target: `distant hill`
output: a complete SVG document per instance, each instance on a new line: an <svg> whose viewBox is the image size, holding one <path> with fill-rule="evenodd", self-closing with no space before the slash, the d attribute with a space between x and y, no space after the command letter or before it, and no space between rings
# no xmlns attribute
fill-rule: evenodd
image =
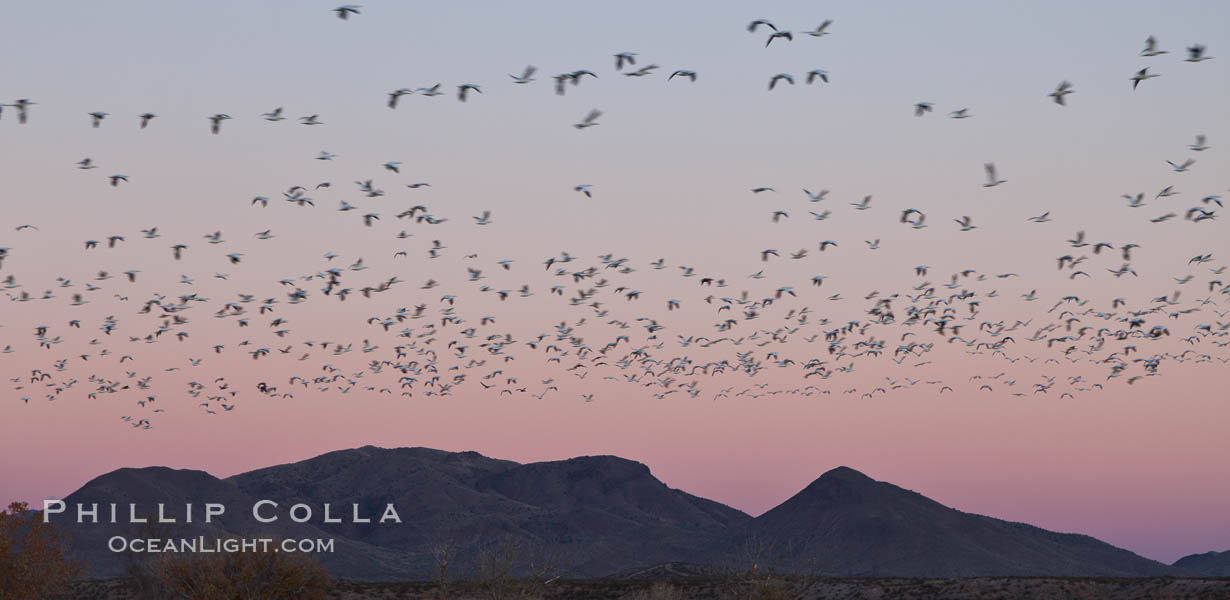
<svg viewBox="0 0 1230 600"><path fill-rule="evenodd" d="M767 540L782 540L776 552L787 562L804 566L810 560L822 572L858 576L955 577L999 575L1055 575L1130 576L1174 574L1170 567L1084 535L1058 533L1023 524L962 512L942 505L919 494L888 483L876 481L850 468L840 467L827 472L791 498L752 521L749 533Z"/></svg>
<svg viewBox="0 0 1230 600"><path fill-rule="evenodd" d="M71 507L77 503L120 504L122 515L131 501L149 512L165 502L171 515L189 502L197 505L195 522L170 525L95 524L71 525L69 515L55 522L68 524L76 555L90 565L91 577L121 576L126 558L106 549L110 536L333 538L336 551L318 555L336 577L369 580L428 579L433 567L432 547L455 547L454 573L464 574L482 548L492 548L499 539L515 540L522 562L548 560L564 566L568 577L645 577L657 573L710 573L751 561L836 575L921 577L999 575L1152 576L1192 574L1187 565L1167 566L1083 535L1054 533L1028 525L964 513L844 467L829 471L786 502L755 519L735 509L665 486L645 465L610 455L525 464L490 458L474 452L455 453L423 448L386 449L368 446L219 479L204 472L157 467L118 470L96 478L64 500ZM251 517L251 506L263 498L278 502L279 520L261 524ZM304 524L292 523L285 511L296 502L310 505L317 517ZM203 502L225 502L227 515L211 524L201 523ZM395 504L401 523L375 523L388 503ZM319 516L326 502L343 523L322 523ZM350 523L352 503L373 523Z"/></svg>
<svg viewBox="0 0 1230 600"><path fill-rule="evenodd" d="M1230 550L1221 552L1212 551L1205 553L1186 556L1175 562L1173 566L1195 572L1203 575L1221 577L1230 577Z"/></svg>

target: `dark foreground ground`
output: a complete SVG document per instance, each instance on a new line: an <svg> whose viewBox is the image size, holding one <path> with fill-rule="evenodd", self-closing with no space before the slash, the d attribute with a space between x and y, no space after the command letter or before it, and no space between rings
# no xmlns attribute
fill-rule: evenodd
<svg viewBox="0 0 1230 600"><path fill-rule="evenodd" d="M1197 599L1224 600L1230 598L1230 578L1184 579L1172 578L1140 578L1136 579L1088 578L989 577L985 578L919 579L810 578L745 581L717 580L695 580L667 582L602 580L558 580L547 583L518 581L499 586L474 582L454 582L443 595L433 583L376 583L336 581L332 585L327 596L335 600L468 599L508 600L537 598L550 599L671 600L711 599L750 600L892 600L1037 599L1144 600ZM94 600L134 600L134 595L122 580L80 582L75 585L71 598Z"/></svg>

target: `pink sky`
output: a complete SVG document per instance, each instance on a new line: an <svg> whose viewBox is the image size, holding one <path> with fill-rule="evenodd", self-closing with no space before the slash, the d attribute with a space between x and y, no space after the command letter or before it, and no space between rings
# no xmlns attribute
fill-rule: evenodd
<svg viewBox="0 0 1230 600"><path fill-rule="evenodd" d="M36 298L51 289L55 299L0 304L0 374L6 376L0 425L0 500L60 497L114 467L158 465L202 469L221 476L364 444L468 450L523 462L602 453L643 461L667 484L759 515L829 469L844 464L959 509L1093 536L1167 563L1189 553L1230 549L1230 441L1222 327L1225 296L1209 285L1230 252L1223 220L1149 222L1226 191L1224 106L1230 86L1225 62L1183 63L1183 45L1224 39L1225 4L965 4L945 12L921 5L835 7L825 16L805 2L771 3L751 15L741 3L715 3L705 11L635 2L615 16L561 2L532 7L490 7L481 15L456 7L373 6L351 22L281 4L167 2L137 11L79 3L70 10L31 2L16 8L0 42L6 95L37 100L25 126L8 106L0 117L0 247L11 249L0 270ZM351 375L392 354L400 328L438 324L443 294L454 294L464 323L439 336L440 370L481 358L486 334L512 334L514 362L461 369L470 379L451 397L363 393L363 385L397 388L397 374L369 375L349 394L298 389L293 400L257 394L260 380L287 390L290 376L319 377L326 362ZM594 348L627 333L630 347L665 343L653 356L733 361L737 351L794 358L793 367L698 379L697 397L601 379L631 373L608 365L579 380L572 355L555 364L523 344L565 320ZM1061 344L1025 340L1072 309L1117 312L1112 320L1083 314L1078 325L1124 327L1119 318L1179 290L1182 315L1147 315L1173 333L1163 340L1111 340L1095 359L1134 343L1128 373L1108 382L1108 364L1068 363ZM983 304L961 337L991 341L978 323L1027 321L1004 351L1018 362L972 354L925 328L900 326L907 295L925 280L942 296L974 289ZM898 323L869 330L887 351L825 381L802 378L800 363L817 356L835 368L852 362L826 355L822 333L852 320L867 321L870 293L897 294ZM186 312L188 341L137 342L163 324L159 315L138 315L141 301L192 293L209 299ZM579 286L541 266L563 250L578 258L567 270L599 266L605 317L568 301ZM680 348L678 336L740 337L795 324L784 315L807 306L813 314L787 344ZM358 289L395 275L405 282L372 299L322 297L323 281L298 279L363 258L367 271L346 271L342 286ZM718 312L706 295L768 297L783 284L796 291L726 335L713 325L742 311ZM832 17L833 35L766 47L742 28L760 16L800 31ZM207 415L186 392L193 379L210 388L219 376L240 392L234 412ZM1120 252L1070 247L1077 230L1094 242L1139 243L1130 263L1140 276L1112 277ZM626 78L612 70L611 54L625 49L663 67L651 78ZM832 83L765 91L769 75L829 69ZM91 375L129 383L152 375L151 389L88 397ZM530 392L511 397L478 387L479 377L501 367ZM212 314L241 293L253 294L248 329ZM383 331L366 320L425 303L428 317ZM599 73L559 98L550 91L551 75L582 67ZM897 366L890 355L910 330L936 350ZM449 96L406 96L396 112L383 106L388 91L438 82ZM78 383L52 401L28 378L35 368ZM1126 384L1142 368L1132 358L1187 352L1184 362L1163 360L1157 376ZM433 227L393 217L417 203L449 221ZM819 385L832 394L733 396L758 383L775 392ZM463 360L442 347L470 325L478 329ZM1063 254L1088 255L1085 279L1054 267ZM1068 107L1054 106L1045 95L1064 78L1076 82ZM292 184L310 187L315 209L280 201ZM540 66L539 82L519 87L506 77L528 63ZM915 231L897 220L906 207L926 211L928 228ZM1150 32L1172 53L1148 60L1138 54ZM1164 75L1132 91L1128 77L1146 64ZM345 357L303 346L308 340L354 344ZM599 126L580 132L569 126L597 106L605 112ZM991 160L1008 184L983 189L982 164ZM126 235L117 249L83 250L84 240ZM288 306L284 278L312 294L305 304ZM634 274L603 268L597 256L627 257ZM387 196L365 198L351 182L371 178ZM463 105L451 93L470 81L484 90ZM676 67L698 70L697 83L664 80ZM40 324L62 343L41 349L32 333ZM236 117L210 136L206 116L220 112ZM918 384L863 398L888 379ZM271 124L257 115L283 105L290 120ZM1174 173L1164 162L1198 157L1190 173ZM951 291L942 285L964 268L978 272ZM1145 193L1146 208L1129 209L1121 194ZM1213 147L1197 155L1187 147L1200 132ZM152 429L136 431L119 418L151 418ZM935 101L936 113L915 119L911 106ZM638 316L667 327L651 341ZM273 315L257 315L259 299L278 298ZM808 203L803 190L831 190L825 202ZM704 275L728 279L728 288L700 287ZM643 292L636 302L613 293L620 284ZM1032 393L1046 375L1059 381L1049 394ZM268 322L280 316L291 334L277 338ZM120 324L109 338L98 329L109 314ZM952 221L965 215L979 228L960 233ZM1048 310L1067 294L1090 302ZM136 114L158 113L147 130L138 130ZM326 124L308 128L293 121L311 113ZM947 112L967 106L975 118L950 120ZM467 283L465 267L482 268L484 280ZM95 130L86 112L113 113ZM514 292L502 303L478 286ZM242 353L261 346L273 353L257 361ZM184 260L171 260L174 243L189 245ZM572 191L580 183L594 184L594 199ZM534 399L550 377L561 390ZM249 206L257 194L273 199L266 210ZM131 177L116 189L106 184L113 172ZM202 236L222 230L226 242L212 246ZM473 225L483 210L492 210L492 225ZM157 226L162 237L143 240L140 230ZM1151 199L1172 184L1178 197ZM870 194L872 210L850 207ZM448 248L428 259L434 239ZM99 169L73 168L85 156ZM380 167L401 160L401 175ZM1049 210L1049 224L1027 221ZM381 214L371 228L359 216Z"/></svg>

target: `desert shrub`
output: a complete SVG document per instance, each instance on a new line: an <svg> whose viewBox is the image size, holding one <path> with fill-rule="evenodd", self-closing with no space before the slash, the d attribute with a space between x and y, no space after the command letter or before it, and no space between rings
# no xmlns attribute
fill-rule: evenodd
<svg viewBox="0 0 1230 600"><path fill-rule="evenodd" d="M484 597L490 600L503 600L514 596L518 587L513 575L520 549L518 541L510 535L504 535L497 543L480 548L476 556L475 562L479 585Z"/></svg>
<svg viewBox="0 0 1230 600"><path fill-rule="evenodd" d="M766 579L757 580L753 583L748 597L752 600L791 600L794 596L791 586L786 580L777 578L768 578Z"/></svg>
<svg viewBox="0 0 1230 600"><path fill-rule="evenodd" d="M45 523L26 503L13 502L6 511L0 511L0 600L36 600L52 597L65 591L70 581L82 572L81 566L68 558L66 538L53 525Z"/></svg>
<svg viewBox="0 0 1230 600"><path fill-rule="evenodd" d="M685 600L687 596L680 588L672 584L665 582L655 582L647 589L641 590L628 596L626 600Z"/></svg>
<svg viewBox="0 0 1230 600"><path fill-rule="evenodd" d="M444 536L432 541L427 545L434 562L433 575L438 587L434 592L433 597L442 599L450 597L448 588L450 581L449 567L456 559L459 549L457 542L453 538Z"/></svg>
<svg viewBox="0 0 1230 600"><path fill-rule="evenodd" d="M791 576L782 570L780 566L788 563L785 557L790 553L773 539L757 536L751 536L743 539L736 549L733 560L722 569L721 583L723 588L720 594L723 598L742 600L773 600L794 598L795 594L791 579L800 580L797 574ZM803 577L803 591L807 588L807 579Z"/></svg>
<svg viewBox="0 0 1230 600"><path fill-rule="evenodd" d="M546 597L550 585L560 579L567 570L568 557L563 550L541 539L534 539L529 541L523 546L524 564L527 574L524 584L524 594L533 597Z"/></svg>
<svg viewBox="0 0 1230 600"><path fill-rule="evenodd" d="M134 589L142 600L175 598L185 600L324 600L329 582L328 571L309 554L263 551L201 554L165 555L130 566L129 573Z"/></svg>

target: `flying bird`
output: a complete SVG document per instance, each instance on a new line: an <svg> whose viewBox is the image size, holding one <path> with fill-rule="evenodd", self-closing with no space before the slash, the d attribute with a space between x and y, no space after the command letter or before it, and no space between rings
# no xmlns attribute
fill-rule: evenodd
<svg viewBox="0 0 1230 600"><path fill-rule="evenodd" d="M1192 165L1196 162L1195 159L1188 158L1181 164L1177 164L1171 161L1167 160L1167 164L1170 165L1175 172L1187 172Z"/></svg>
<svg viewBox="0 0 1230 600"><path fill-rule="evenodd" d="M826 29L832 24L832 20L825 20L818 26L813 30L804 32L813 37L819 37L830 34Z"/></svg>
<svg viewBox="0 0 1230 600"><path fill-rule="evenodd" d="M766 48L771 44L773 40L778 39L784 39L788 41L793 41L793 34L789 31L776 31L768 36L765 46Z"/></svg>
<svg viewBox="0 0 1230 600"><path fill-rule="evenodd" d="M1212 57L1205 55L1206 50L1205 46L1197 44L1187 48L1188 57L1184 61L1194 63L1212 59Z"/></svg>
<svg viewBox="0 0 1230 600"><path fill-rule="evenodd" d="M794 80L792 76L788 74L784 73L780 73L773 76L770 80L768 87L769 91L773 90L779 80L785 81L791 85L794 85Z"/></svg>
<svg viewBox="0 0 1230 600"><path fill-rule="evenodd" d="M1154 74L1148 74L1148 66L1138 71L1130 80L1133 81L1133 90L1135 90L1139 84L1141 82L1150 78L1158 77L1160 75Z"/></svg>
<svg viewBox="0 0 1230 600"><path fill-rule="evenodd" d="M38 104L28 99L17 99L12 106L18 111L18 120L19 124L26 124L28 119L28 111L29 107Z"/></svg>
<svg viewBox="0 0 1230 600"><path fill-rule="evenodd" d="M777 28L769 21L765 19L756 19L750 23L747 27L747 31L754 33L758 27L762 25L767 27L773 30L773 31L777 31Z"/></svg>
<svg viewBox="0 0 1230 600"><path fill-rule="evenodd" d="M603 113L597 109L592 109L582 121L573 125L576 129L581 130L590 127L598 125L596 121Z"/></svg>
<svg viewBox="0 0 1230 600"><path fill-rule="evenodd" d="M222 114L216 114L208 118L211 122L211 133L216 134L220 133L221 121L231 119L230 115Z"/></svg>
<svg viewBox="0 0 1230 600"><path fill-rule="evenodd" d="M537 69L534 65L527 65L523 72L520 76L509 74L510 76L516 84L525 84L534 81L533 76Z"/></svg>
<svg viewBox="0 0 1230 600"><path fill-rule="evenodd" d="M387 106L391 109L396 109L400 98L406 95L410 95L414 93L412 90L405 88L400 88L388 94Z"/></svg>
<svg viewBox="0 0 1230 600"><path fill-rule="evenodd" d="M1052 98L1055 103L1061 106L1066 106L1066 102L1065 97L1073 92L1071 83L1065 80L1060 83L1048 96Z"/></svg>
<svg viewBox="0 0 1230 600"><path fill-rule="evenodd" d="M331 10L335 12L338 18L342 20L347 20L350 15L359 15L361 6L359 5L343 5Z"/></svg>
<svg viewBox="0 0 1230 600"><path fill-rule="evenodd" d="M467 94L469 90L473 90L477 93L481 93L481 89L477 85L473 84L465 84L458 86L458 98L460 102L465 102L467 98Z"/></svg>
<svg viewBox="0 0 1230 600"><path fill-rule="evenodd" d="M987 188L994 187L1006 182L1006 180L998 179L996 167L993 163L984 163L984 169L986 173L987 181L982 186Z"/></svg>
<svg viewBox="0 0 1230 600"><path fill-rule="evenodd" d="M1145 49L1141 51L1140 56L1152 57L1167 53L1167 51L1157 49L1157 39L1153 36L1149 36L1145 42Z"/></svg>
<svg viewBox="0 0 1230 600"><path fill-rule="evenodd" d="M906 223L911 224L913 228L918 229L925 227L925 221L926 215L918 209L910 208L906 208L902 213L899 219L901 223Z"/></svg>
<svg viewBox="0 0 1230 600"><path fill-rule="evenodd" d="M615 67L617 71L622 69L625 64L635 66L635 53L625 52L621 52L614 55L615 61Z"/></svg>

